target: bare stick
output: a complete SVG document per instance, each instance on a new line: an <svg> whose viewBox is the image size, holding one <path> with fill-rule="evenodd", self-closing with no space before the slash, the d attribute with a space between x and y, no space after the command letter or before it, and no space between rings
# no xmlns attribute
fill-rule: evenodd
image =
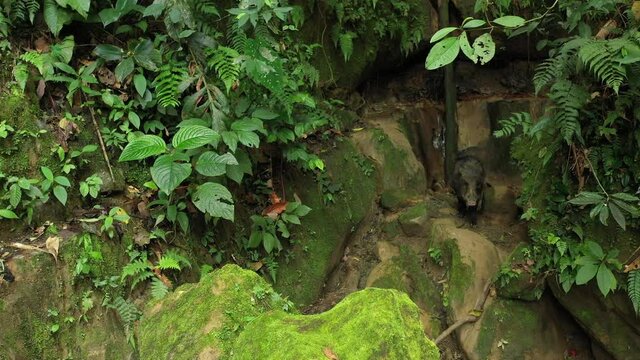
<svg viewBox="0 0 640 360"><path fill-rule="evenodd" d="M480 318L492 283L490 279L486 284L484 288L482 296L478 298L474 307L473 311L466 317L457 321L446 329L441 335L439 335L435 341L436 345L450 335L451 333L464 324L476 322Z"/></svg>
<svg viewBox="0 0 640 360"><path fill-rule="evenodd" d="M89 109L93 124L95 128L98 139L100 144L101 150L110 174L112 181L116 182L115 181L115 177L113 171L106 149L95 115L92 107L89 107ZM86 95L83 94L84 101L87 101Z"/></svg>

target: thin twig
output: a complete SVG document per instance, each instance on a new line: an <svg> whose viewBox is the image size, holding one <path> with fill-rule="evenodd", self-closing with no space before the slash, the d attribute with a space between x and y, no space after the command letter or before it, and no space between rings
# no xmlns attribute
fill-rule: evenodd
<svg viewBox="0 0 640 360"><path fill-rule="evenodd" d="M486 284L484 288L483 293L481 297L477 299L476 303L472 312L466 317L457 321L446 329L443 333L436 338L435 343L436 345L450 335L451 333L464 324L476 322L480 317L482 313L492 282L490 279Z"/></svg>
<svg viewBox="0 0 640 360"><path fill-rule="evenodd" d="M89 111L93 122L100 145L102 153L106 163L109 173L111 177L112 181L116 181L110 161L107 153L105 144L101 134L100 129L98 124L92 107L89 107ZM87 102L87 98L85 94L83 94L84 101Z"/></svg>

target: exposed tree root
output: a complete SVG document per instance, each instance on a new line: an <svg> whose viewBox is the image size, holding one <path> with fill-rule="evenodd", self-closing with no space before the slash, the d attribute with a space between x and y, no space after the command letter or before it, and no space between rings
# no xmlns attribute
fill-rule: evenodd
<svg viewBox="0 0 640 360"><path fill-rule="evenodd" d="M491 287L492 282L490 279L485 285L483 293L481 297L477 299L476 303L473 310L468 313L470 314L466 317L457 321L446 329L445 331L436 338L435 343L436 345L446 338L454 331L461 326L468 323L473 323L477 321L480 317L482 315L483 309Z"/></svg>

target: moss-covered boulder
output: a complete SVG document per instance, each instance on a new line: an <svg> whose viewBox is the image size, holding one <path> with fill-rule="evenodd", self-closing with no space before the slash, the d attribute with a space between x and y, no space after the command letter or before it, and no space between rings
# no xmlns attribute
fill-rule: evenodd
<svg viewBox="0 0 640 360"><path fill-rule="evenodd" d="M290 181L291 188L286 193L296 193L304 203L313 209L304 219L304 226L294 229L293 235L297 244L293 250L293 256L287 261L281 261L275 288L299 305L307 305L317 299L321 292L326 278L340 260L346 242L360 224L374 209L377 192L377 170L373 162L358 151L350 139L344 139L336 148L322 155L327 167L329 180L341 188L340 193L333 194L334 201L325 204L322 185L317 182L310 175L300 174Z"/></svg>
<svg viewBox="0 0 640 360"><path fill-rule="evenodd" d="M140 358L144 359L279 359L327 359L326 352L332 353L343 359L439 359L438 351L434 344L425 337L419 319L419 310L406 295L393 290L369 289L351 294L331 310L317 315L305 315L291 314L282 310L286 304L263 279L253 272L231 265L226 265L221 269L208 274L197 284L183 285L163 300L150 306L143 317L139 330Z"/></svg>
<svg viewBox="0 0 640 360"><path fill-rule="evenodd" d="M398 218L398 222L404 234L408 236L422 236L426 235L429 229L428 225L429 215L428 206L426 202L422 202L401 212Z"/></svg>

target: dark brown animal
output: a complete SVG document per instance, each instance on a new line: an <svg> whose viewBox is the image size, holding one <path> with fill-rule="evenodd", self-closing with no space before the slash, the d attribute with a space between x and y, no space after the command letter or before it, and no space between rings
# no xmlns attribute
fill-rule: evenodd
<svg viewBox="0 0 640 360"><path fill-rule="evenodd" d="M467 153L461 152L458 156L455 163L452 179L452 186L455 192L458 202L458 210L462 216L467 216L474 226L477 222L477 214L483 210L485 183L485 171L483 165L479 159L474 156Z"/></svg>

